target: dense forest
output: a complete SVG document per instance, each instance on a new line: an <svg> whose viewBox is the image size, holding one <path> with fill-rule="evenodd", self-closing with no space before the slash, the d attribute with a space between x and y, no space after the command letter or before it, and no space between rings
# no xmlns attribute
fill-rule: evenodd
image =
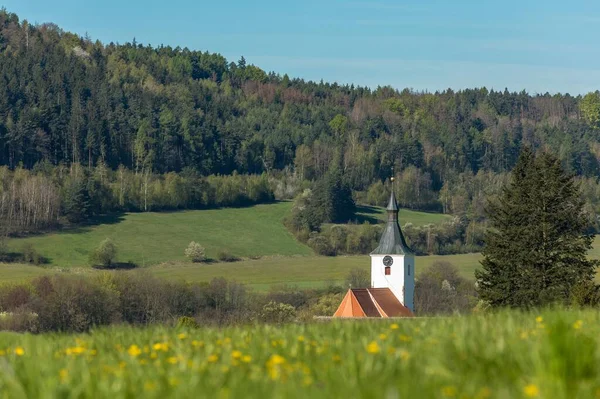
<svg viewBox="0 0 600 399"><path fill-rule="evenodd" d="M395 170L399 202L405 207L464 215L474 220L481 217L485 196L500 187L524 146L557 154L568 172L578 175L584 186L590 213L598 211L600 146L600 92L580 96L519 93L482 88L431 93L385 87L369 88L308 81L265 71L241 59L233 63L218 54L164 46L154 47L137 43L107 44L69 33L50 23L33 25L4 10L0 14L0 163L9 169L70 168L75 164L88 169L88 175L97 175L96 167L109 171L128 170L136 176L139 192L148 188L148 177L184 172L196 176L266 174L312 182L325 177L334 164L359 203L382 204L390 191L384 180ZM143 210L148 208L139 204L133 208Z"/></svg>

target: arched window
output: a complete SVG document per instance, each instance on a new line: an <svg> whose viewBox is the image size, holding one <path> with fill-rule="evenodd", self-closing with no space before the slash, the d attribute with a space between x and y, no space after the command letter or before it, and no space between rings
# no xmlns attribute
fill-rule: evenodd
<svg viewBox="0 0 600 399"><path fill-rule="evenodd" d="M390 266L386 266L385 269L385 275L391 275L391 268Z"/></svg>

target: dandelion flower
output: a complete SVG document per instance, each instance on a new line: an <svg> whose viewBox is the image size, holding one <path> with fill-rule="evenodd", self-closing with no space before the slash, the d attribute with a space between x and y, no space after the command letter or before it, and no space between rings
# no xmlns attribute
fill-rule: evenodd
<svg viewBox="0 0 600 399"><path fill-rule="evenodd" d="M167 362L171 364L177 364L178 362L178 358L173 356L167 359Z"/></svg>
<svg viewBox="0 0 600 399"><path fill-rule="evenodd" d="M537 316L536 319L535 319L537 323L542 323L543 321L543 320L542 316Z"/></svg>
<svg viewBox="0 0 600 399"><path fill-rule="evenodd" d="M377 342L373 341L371 343L367 345L367 352L372 354L376 354L380 352L380 348Z"/></svg>
<svg viewBox="0 0 600 399"><path fill-rule="evenodd" d="M238 350L234 350L232 353L232 358L236 359L240 359L242 356L242 352Z"/></svg>
<svg viewBox="0 0 600 399"><path fill-rule="evenodd" d="M14 353L18 356L23 356L25 353L24 349L20 346L15 348Z"/></svg>
<svg viewBox="0 0 600 399"><path fill-rule="evenodd" d="M214 354L213 354L209 356L207 360L208 360L209 363L214 363L218 361L218 356Z"/></svg>
<svg viewBox="0 0 600 399"><path fill-rule="evenodd" d="M535 397L539 395L539 388L534 384L530 384L526 386L525 386L523 390L524 394L528 397Z"/></svg>
<svg viewBox="0 0 600 399"><path fill-rule="evenodd" d="M142 352L142 351L138 346L134 344L135 345L131 345L127 351L130 356L135 357L139 356Z"/></svg>
<svg viewBox="0 0 600 399"><path fill-rule="evenodd" d="M578 320L573 324L573 328L577 330L580 329L581 329L582 325L583 325L583 321L582 320Z"/></svg>
<svg viewBox="0 0 600 399"><path fill-rule="evenodd" d="M395 323L394 323L389 327L393 330L395 330L399 328L399 325Z"/></svg>

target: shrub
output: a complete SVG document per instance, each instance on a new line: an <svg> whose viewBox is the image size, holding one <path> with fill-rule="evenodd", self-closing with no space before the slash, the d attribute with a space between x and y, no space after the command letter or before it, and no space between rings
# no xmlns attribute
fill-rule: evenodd
<svg viewBox="0 0 600 399"><path fill-rule="evenodd" d="M371 287L370 273L367 270L359 268L355 268L350 270L347 275L345 281L347 287L352 288L367 288Z"/></svg>
<svg viewBox="0 0 600 399"><path fill-rule="evenodd" d="M44 263L44 258L39 254L37 252L31 243L28 243L23 246L22 252L23 260L24 262L33 264L38 265Z"/></svg>
<svg viewBox="0 0 600 399"><path fill-rule="evenodd" d="M332 316L340 305L343 298L344 294L328 294L319 298L316 303L310 306L310 310L313 315L320 316Z"/></svg>
<svg viewBox="0 0 600 399"><path fill-rule="evenodd" d="M239 260L239 258L229 252L225 250L221 250L220 252L219 250L217 257L220 261L227 262L234 262Z"/></svg>
<svg viewBox="0 0 600 399"><path fill-rule="evenodd" d="M200 326L196 321L194 318L187 316L183 316L178 319L177 323L177 327L180 328L199 328Z"/></svg>
<svg viewBox="0 0 600 399"><path fill-rule="evenodd" d="M89 261L91 265L99 265L105 267L109 267L113 264L116 259L117 253L117 249L114 243L108 238L103 241L100 244L90 255Z"/></svg>
<svg viewBox="0 0 600 399"><path fill-rule="evenodd" d="M206 260L205 251L204 247L203 247L199 244L193 241L192 240L188 246L185 251L185 256L195 263L202 262Z"/></svg>
<svg viewBox="0 0 600 399"><path fill-rule="evenodd" d="M294 307L288 304L274 302L273 300L264 306L260 314L260 319L265 322L271 323L275 323L279 324L292 322L296 316L296 311Z"/></svg>
<svg viewBox="0 0 600 399"><path fill-rule="evenodd" d="M436 262L421 274L416 282L415 289L415 310L417 314L450 314L458 312L469 312L474 306L477 299L476 296L475 287L473 283L459 276L457 268L449 262Z"/></svg>

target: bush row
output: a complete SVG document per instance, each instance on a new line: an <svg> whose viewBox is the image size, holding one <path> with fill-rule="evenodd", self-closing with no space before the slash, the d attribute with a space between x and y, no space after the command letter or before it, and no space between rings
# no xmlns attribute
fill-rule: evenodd
<svg viewBox="0 0 600 399"><path fill-rule="evenodd" d="M116 272L102 272L89 276L59 275L39 277L28 283L0 286L0 329L17 331L44 332L52 331L75 332L86 331L92 327L117 323L144 325L159 323L177 324L191 326L237 324L258 322L279 323L301 320L305 321L312 320L313 316L332 316L348 288L370 287L370 273L365 269L355 269L348 272L343 287L330 282L320 289L302 289L289 285L273 286L268 293L249 292L244 285L218 277L207 283L193 284L160 280L147 273L138 271ZM419 275L416 283L415 304L416 313L420 315L442 314L471 311L477 301L474 284L460 277L456 268L447 262L435 264Z"/></svg>

